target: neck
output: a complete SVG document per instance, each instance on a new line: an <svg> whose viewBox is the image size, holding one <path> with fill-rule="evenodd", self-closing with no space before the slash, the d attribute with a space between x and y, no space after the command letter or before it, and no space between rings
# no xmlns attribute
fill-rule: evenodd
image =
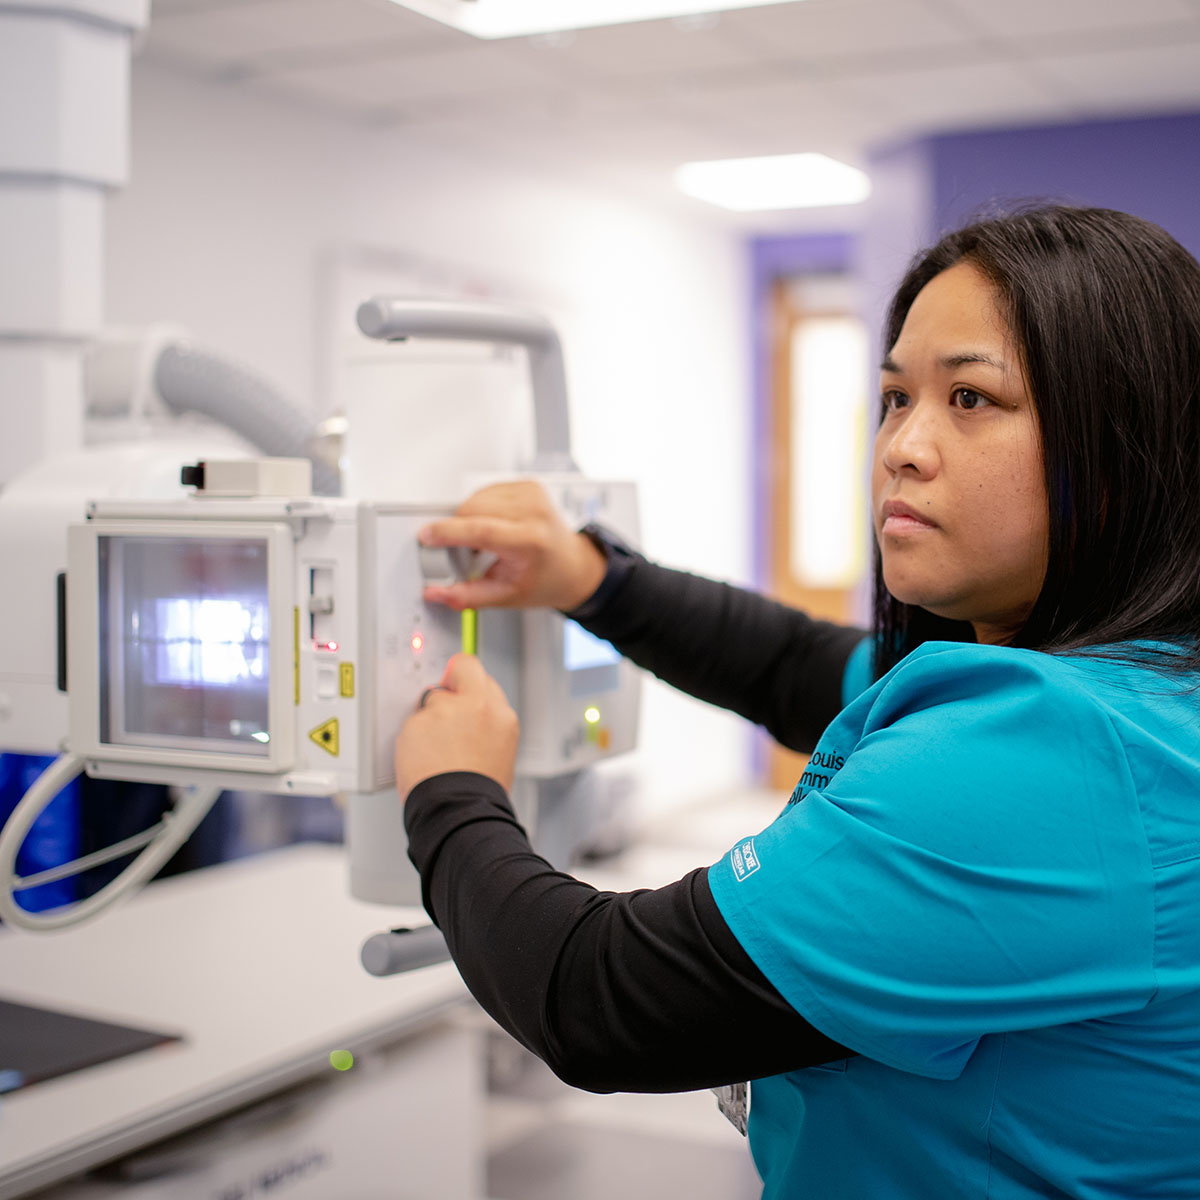
<svg viewBox="0 0 1200 1200"><path fill-rule="evenodd" d="M975 635L977 643L992 645L1006 645L1011 644L1019 630L1020 626L1003 625L984 622L971 622Z"/></svg>

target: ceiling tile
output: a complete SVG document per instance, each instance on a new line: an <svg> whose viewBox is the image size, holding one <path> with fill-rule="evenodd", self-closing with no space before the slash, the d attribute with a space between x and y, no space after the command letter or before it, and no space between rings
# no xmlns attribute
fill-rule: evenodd
<svg viewBox="0 0 1200 1200"><path fill-rule="evenodd" d="M776 152L786 152L807 148L815 131L841 125L847 115L858 107L851 90L841 84L769 77L718 86L697 81L671 88L672 102L678 112L719 130L723 137L759 132L755 139L756 148L745 150L746 155L773 152L760 147L764 144L789 143Z"/></svg>
<svg viewBox="0 0 1200 1200"><path fill-rule="evenodd" d="M182 5L176 0L173 7L161 8L162 0L155 0L146 45L147 53L166 51L175 56L228 69L253 66L258 62L306 52L334 53L346 47L377 45L382 39L391 45L412 47L459 46L467 36L382 0L238 0L237 4L208 8Z"/></svg>
<svg viewBox="0 0 1200 1200"><path fill-rule="evenodd" d="M872 144L951 129L1200 106L1200 0L810 0L683 22L660 21L538 38L483 42L382 0L154 0L147 50L161 62L289 96L300 110L305 106L404 130L409 136L603 179L644 182L667 193L672 169L684 160L817 150L859 165Z"/></svg>
<svg viewBox="0 0 1200 1200"><path fill-rule="evenodd" d="M1064 93L1080 103L1087 112L1107 114L1140 113L1173 108L1200 107L1200 41L1200 36L1189 44L1040 58L1033 64Z"/></svg>
<svg viewBox="0 0 1200 1200"><path fill-rule="evenodd" d="M723 157L727 154L724 141L717 131L700 124L692 125L680 124L668 119L651 119L622 128L597 125L580 135L583 142L594 153L602 154L609 160L651 166L669 172L683 162Z"/></svg>
<svg viewBox="0 0 1200 1200"><path fill-rule="evenodd" d="M1200 19L1186 21L1133 25L1123 29L1091 30L1071 33L1019 34L991 43L1009 58L1032 62L1040 59L1063 58L1085 58L1094 55L1108 57L1179 47L1194 47L1200 44ZM1192 75L1200 71L1200 52L1185 67Z"/></svg>
<svg viewBox="0 0 1200 1200"><path fill-rule="evenodd" d="M907 71L880 71L854 81L854 93L858 102L868 110L887 115L887 120L897 128L906 127L916 134L969 127L1071 118L1073 109L1049 86L1015 63L975 63Z"/></svg>
<svg viewBox="0 0 1200 1200"><path fill-rule="evenodd" d="M756 64L759 56L756 45L744 43L720 22L688 22L675 20L642 22L630 25L593 28L554 38L522 39L513 44L526 47L564 76L603 78L675 74L729 68L750 69Z"/></svg>
<svg viewBox="0 0 1200 1200"><path fill-rule="evenodd" d="M539 139L584 156L603 151L606 157L625 155L631 162L659 156L668 162L681 161L691 153L707 153L715 143L704 123L681 121L670 108L651 101L622 109L609 105L593 107L560 103L543 103L525 95L494 106L486 117L475 113L473 123L482 131L481 136L490 140L510 136L524 143ZM435 113L430 124L440 119Z"/></svg>
<svg viewBox="0 0 1200 1200"><path fill-rule="evenodd" d="M367 104L379 110L397 106L416 111L477 104L484 108L507 96L554 91L546 79L532 74L520 60L511 56L493 43L476 42L450 50L440 49L430 52L380 54L368 52L323 66L315 63L273 70L265 77L340 103Z"/></svg>
<svg viewBox="0 0 1200 1200"><path fill-rule="evenodd" d="M634 82L609 81L570 89L564 88L554 102L555 109L579 120L616 121L636 120L645 111L661 112L674 108L667 87L659 80L647 79Z"/></svg>
<svg viewBox="0 0 1200 1200"><path fill-rule="evenodd" d="M940 0L981 30L1004 37L1026 38L1054 34L1080 35L1092 31L1113 31L1193 20L1197 17L1196 7L1187 0L1002 0Z"/></svg>
<svg viewBox="0 0 1200 1200"><path fill-rule="evenodd" d="M723 14L721 24L731 35L753 39L763 57L815 60L831 57L883 55L900 56L915 51L949 50L972 40L975 35L967 25L918 0L806 0L797 4L746 10Z"/></svg>
<svg viewBox="0 0 1200 1200"><path fill-rule="evenodd" d="M210 11L223 8L240 7L261 1L259 0L152 0L152 20L166 14L172 14L183 11Z"/></svg>
<svg viewBox="0 0 1200 1200"><path fill-rule="evenodd" d="M839 84L831 87L824 81L808 79L795 74L774 71L747 77L702 77L671 82L667 89L671 97L691 112L718 120L732 113L751 114L773 110L825 109L847 99L847 92Z"/></svg>

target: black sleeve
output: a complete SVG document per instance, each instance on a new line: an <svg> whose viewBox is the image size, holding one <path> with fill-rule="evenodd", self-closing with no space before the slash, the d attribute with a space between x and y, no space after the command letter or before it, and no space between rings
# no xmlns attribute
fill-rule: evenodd
<svg viewBox="0 0 1200 1200"><path fill-rule="evenodd" d="M842 682L849 655L866 635L865 630L812 619L802 612L743 589L662 567L623 547L618 558L609 553L609 570L596 594L568 615L594 634L610 641L622 654L678 689L741 715L762 726L782 745L808 753L842 707Z"/></svg>
<svg viewBox="0 0 1200 1200"><path fill-rule="evenodd" d="M719 913L702 867L667 887L621 894L601 892L555 869L534 853L499 783L478 774L457 772L426 779L410 792L405 810L410 856L421 875L425 907L442 932L464 980L481 1005L507 1030L572 1085L594 1091L681 1091L758 1078L846 1057L851 1052L825 1037L794 1011L747 956Z"/></svg>

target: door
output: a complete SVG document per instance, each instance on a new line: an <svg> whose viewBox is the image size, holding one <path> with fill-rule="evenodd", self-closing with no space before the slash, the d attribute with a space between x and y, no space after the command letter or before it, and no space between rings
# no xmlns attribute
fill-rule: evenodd
<svg viewBox="0 0 1200 1200"><path fill-rule="evenodd" d="M776 281L773 289L769 467L768 591L772 596L817 618L847 623L862 619L856 610L868 564L867 457L868 425L868 341L849 275L805 275ZM807 757L772 745L768 766L768 784L789 790L803 772Z"/></svg>

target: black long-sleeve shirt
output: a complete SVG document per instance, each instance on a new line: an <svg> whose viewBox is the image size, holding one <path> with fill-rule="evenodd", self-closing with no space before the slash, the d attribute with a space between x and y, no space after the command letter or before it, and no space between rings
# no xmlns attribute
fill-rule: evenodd
<svg viewBox="0 0 1200 1200"><path fill-rule="evenodd" d="M756 1078L846 1057L849 1052L817 1031L788 1004L750 959L723 919L708 887L706 866L663 888L619 894L599 891L553 868L533 851L499 783L480 775L458 772L425 779L408 796L405 813L410 857L421 874L425 907L441 930L469 989L496 1020L568 1082L593 1091L678 1091ZM600 604L587 603L571 615L628 657L679 689L753 719L789 748L810 749L840 708L843 669L864 632L818 621L760 596L634 558L607 577Z"/></svg>

